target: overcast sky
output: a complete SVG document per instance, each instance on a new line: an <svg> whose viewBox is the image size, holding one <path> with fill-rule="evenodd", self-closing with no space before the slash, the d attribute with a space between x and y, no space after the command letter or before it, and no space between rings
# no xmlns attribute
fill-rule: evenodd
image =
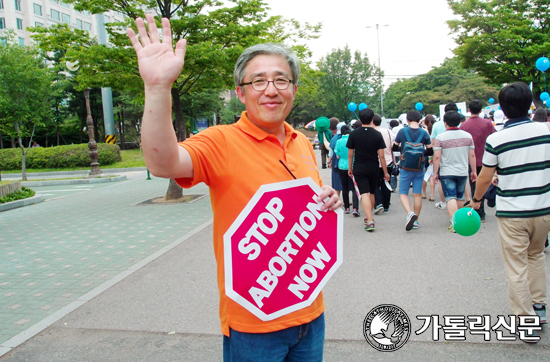
<svg viewBox="0 0 550 362"><path fill-rule="evenodd" d="M379 36L381 69L385 72L384 86L386 88L399 77L404 78L425 73L442 63L446 57L453 57L452 49L456 46L445 21L455 17L445 0L393 0L377 1L354 0L322 1L288 0L266 0L271 10L270 15L281 15L286 18L293 18L302 23L308 22L312 24L321 22L323 26L320 38L308 42L309 47L313 52L313 58L315 62L337 48L342 48L347 44L352 52L358 50L368 55L370 62L378 64L377 33L375 28L366 28L380 23Z"/></svg>

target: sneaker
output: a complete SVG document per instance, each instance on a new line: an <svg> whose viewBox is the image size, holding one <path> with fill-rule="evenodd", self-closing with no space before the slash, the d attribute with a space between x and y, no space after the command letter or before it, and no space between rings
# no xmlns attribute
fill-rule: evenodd
<svg viewBox="0 0 550 362"><path fill-rule="evenodd" d="M355 217L359 217L360 215L360 214L357 209L353 209L353 216Z"/></svg>
<svg viewBox="0 0 550 362"><path fill-rule="evenodd" d="M418 221L414 221L413 225L413 229L418 229L419 227L419 223Z"/></svg>
<svg viewBox="0 0 550 362"><path fill-rule="evenodd" d="M485 223L486 222L485 217L486 216L480 216L481 223Z"/></svg>
<svg viewBox="0 0 550 362"><path fill-rule="evenodd" d="M451 232L456 233L452 224L450 224L450 226L446 229Z"/></svg>
<svg viewBox="0 0 550 362"><path fill-rule="evenodd" d="M345 214L350 214L350 209L348 208L345 209Z"/></svg>
<svg viewBox="0 0 550 362"><path fill-rule="evenodd" d="M548 323L548 320L546 314L546 305L540 304L534 304L533 306L535 313L539 316L540 322L540 324L544 324Z"/></svg>
<svg viewBox="0 0 550 362"><path fill-rule="evenodd" d="M410 231L413 227L414 222L418 219L418 217L414 212L410 212L407 216L406 226L405 227L406 231Z"/></svg>
<svg viewBox="0 0 550 362"><path fill-rule="evenodd" d="M371 232L375 230L375 225L374 221L372 222L366 222L365 230Z"/></svg>
<svg viewBox="0 0 550 362"><path fill-rule="evenodd" d="M442 201L441 202L435 203L435 207L439 209L445 210L447 207L446 203Z"/></svg>
<svg viewBox="0 0 550 362"><path fill-rule="evenodd" d="M374 214L378 215L382 213L384 209L382 204L375 206Z"/></svg>
<svg viewBox="0 0 550 362"><path fill-rule="evenodd" d="M388 209L384 209L384 213L387 214L385 213L389 213L390 209L389 211L389 207Z"/></svg>

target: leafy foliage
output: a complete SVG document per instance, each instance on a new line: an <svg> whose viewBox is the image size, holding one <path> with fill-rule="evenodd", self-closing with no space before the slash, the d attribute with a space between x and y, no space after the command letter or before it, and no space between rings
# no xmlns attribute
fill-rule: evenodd
<svg viewBox="0 0 550 362"><path fill-rule="evenodd" d="M348 103L353 102L358 104L363 102L372 107L375 111L379 111L374 104L380 91L380 86L378 78L378 68L371 64L367 56L362 56L360 51L356 51L353 55L347 45L342 49L336 49L319 61L318 66L319 70L324 74L320 80L321 99L325 101L325 107L326 115L330 117L337 117L343 120L355 118L353 114L347 110Z"/></svg>
<svg viewBox="0 0 550 362"><path fill-rule="evenodd" d="M84 167L90 166L91 160L89 153L89 149L87 144L79 144L77 145L72 145L52 147L45 147L31 148L27 155L27 167L38 169L45 168L61 168ZM109 165L121 161L120 148L116 145L103 143L98 145L98 161L100 165ZM5 170L15 170L21 167L21 161L20 152L16 149L2 149L0 152L0 169Z"/></svg>
<svg viewBox="0 0 550 362"><path fill-rule="evenodd" d="M417 102L421 102L424 106L423 112L437 115L439 111L439 105L451 102L469 102L475 99L480 99L486 106L488 98L497 98L498 88L487 84L485 79L472 70L461 68L459 59L455 57L451 59L446 59L442 65L434 68L427 73L412 78L399 80L391 85L386 92L384 103L387 115L391 118L397 118L400 114L413 110Z"/></svg>
<svg viewBox="0 0 550 362"><path fill-rule="evenodd" d="M536 69L535 62L540 56L550 56L550 0L447 0L454 13L459 19L447 21L452 32L457 35L456 41L458 45L454 52L459 58L463 66L477 71L495 85L519 81L527 83L533 82L535 94L540 94L544 89L543 74Z"/></svg>
<svg viewBox="0 0 550 362"><path fill-rule="evenodd" d="M28 198L33 196L35 195L35 191L29 188L22 186L20 191L13 192L5 196L1 197L0 198L0 204Z"/></svg>

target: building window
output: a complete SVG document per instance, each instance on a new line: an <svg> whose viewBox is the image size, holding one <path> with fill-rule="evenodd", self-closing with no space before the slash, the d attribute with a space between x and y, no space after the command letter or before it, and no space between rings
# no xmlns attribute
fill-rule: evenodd
<svg viewBox="0 0 550 362"><path fill-rule="evenodd" d="M42 27L45 25L43 23L39 22L35 22L35 26L38 27Z"/></svg>
<svg viewBox="0 0 550 362"><path fill-rule="evenodd" d="M85 22L84 23L84 30L89 31L91 31L91 25L92 27L91 23Z"/></svg>
<svg viewBox="0 0 550 362"><path fill-rule="evenodd" d="M7 46L7 40L4 38L0 38L0 45L5 46Z"/></svg>
<svg viewBox="0 0 550 362"><path fill-rule="evenodd" d="M68 8L71 6L69 4L62 1L61 4L62 7Z"/></svg>
<svg viewBox="0 0 550 362"><path fill-rule="evenodd" d="M20 46L24 46L25 45L24 42L24 38L18 37L18 43Z"/></svg>
<svg viewBox="0 0 550 362"><path fill-rule="evenodd" d="M54 21L55 20L59 21L60 19L60 12L56 10L52 9L51 10L51 17Z"/></svg>
<svg viewBox="0 0 550 362"><path fill-rule="evenodd" d="M21 1L19 0L15 0L15 10L21 11Z"/></svg>
<svg viewBox="0 0 550 362"><path fill-rule="evenodd" d="M35 3L33 4L34 14L42 16L42 6Z"/></svg>
<svg viewBox="0 0 550 362"><path fill-rule="evenodd" d="M16 18L17 29L19 30L23 30L23 20L18 18Z"/></svg>
<svg viewBox="0 0 550 362"><path fill-rule="evenodd" d="M59 2L59 0L49 0L52 2L58 4Z"/></svg>
<svg viewBox="0 0 550 362"><path fill-rule="evenodd" d="M85 16L90 17L90 12L86 10L84 10L83 13Z"/></svg>
<svg viewBox="0 0 550 362"><path fill-rule="evenodd" d="M76 27L81 30L83 29L83 23L81 19L76 19Z"/></svg>
<svg viewBox="0 0 550 362"><path fill-rule="evenodd" d="M0 19L0 29L4 29L6 27L5 24L5 19L6 18L2 17Z"/></svg>
<svg viewBox="0 0 550 362"><path fill-rule="evenodd" d="M4 5L3 0L0 0L0 9L4 9Z"/></svg>
<svg viewBox="0 0 550 362"><path fill-rule="evenodd" d="M62 14L62 22L68 24L70 24L70 15L63 13Z"/></svg>

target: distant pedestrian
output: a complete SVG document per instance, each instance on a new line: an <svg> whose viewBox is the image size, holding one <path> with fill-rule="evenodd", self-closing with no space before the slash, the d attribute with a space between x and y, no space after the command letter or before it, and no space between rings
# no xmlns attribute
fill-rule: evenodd
<svg viewBox="0 0 550 362"><path fill-rule="evenodd" d="M460 129L467 132L472 136L475 148L476 168L476 174L480 173L482 166L482 159L486 141L488 136L496 131L494 126L489 120L479 117L483 106L479 100L475 100L469 103L469 109L471 113L471 117L459 127ZM481 219L481 222L485 222L486 215L484 207L485 201L482 197L480 207L477 211ZM475 194L476 182L472 181L470 185L471 195Z"/></svg>
<svg viewBox="0 0 550 362"><path fill-rule="evenodd" d="M547 323L546 309L547 293L546 266L544 248L547 235L550 229L550 191L548 187L548 165L550 161L550 132L548 124L531 121L528 116L533 97L528 85L517 81L506 86L499 93L499 103L508 120L501 131L492 134L487 138L483 160L483 167L477 181L477 187L470 206L478 209L480 201L492 182L496 170L498 169L496 212L511 310L511 314L518 316L539 316L540 323ZM535 343L541 338L535 334L527 337L522 341Z"/></svg>
<svg viewBox="0 0 550 362"><path fill-rule="evenodd" d="M390 184L384 179L384 175L382 165L384 161L389 172L395 165L392 149L393 142L395 138L389 129L383 129L381 126L381 116L375 113L373 120L374 128L382 134L386 146L384 149L384 157L379 159L379 176L375 194L375 204L374 213L376 215L389 212L391 201L391 191L386 184Z"/></svg>
<svg viewBox="0 0 550 362"><path fill-rule="evenodd" d="M336 142L335 153L338 160L338 167L342 188L342 197L345 209L345 213L349 215L350 211L349 192L352 191L352 204L353 210L352 212L355 217L359 217L360 215L358 207L358 196L354 187L353 182L348 173L349 167L349 162L348 158L349 154L349 150L346 146L350 132L350 128L345 124L341 129L341 138Z"/></svg>
<svg viewBox="0 0 550 362"><path fill-rule="evenodd" d="M374 194L378 183L379 163L379 159L384 159L384 150L386 146L382 135L375 129L372 121L375 113L369 108L360 111L359 116L362 127L351 132L346 145L349 150L348 159L354 161L349 163L348 175L355 177L361 196L361 202L365 215L364 221L366 231L374 231L375 226L372 209L375 202ZM385 180L390 181L390 176L387 170L386 164L382 162L382 166Z"/></svg>
<svg viewBox="0 0 550 362"><path fill-rule="evenodd" d="M445 132L446 129L443 120L442 116L439 121L432 126L432 130L430 134L431 139L431 143L434 144L436 139L439 134ZM446 203L442 188L435 185L435 188L439 190L440 202L435 203L435 207L439 209L446 209ZM450 111L454 111L458 112L458 108L455 102L450 102L445 105L444 110L445 113Z"/></svg>
<svg viewBox="0 0 550 362"><path fill-rule="evenodd" d="M546 109L542 108L537 108L535 112L533 117L533 121L540 122L548 122L548 118Z"/></svg>
<svg viewBox="0 0 550 362"><path fill-rule="evenodd" d="M451 220L455 212L464 205L464 197L469 171L469 164L471 169L471 179L475 182L477 176L474 140L469 133L459 128L461 118L459 113L452 111L444 114L444 122L446 127L446 131L438 135L433 146L434 150L433 164L434 172L434 182L437 183L441 179L441 187L444 193L448 214ZM448 229L454 232L452 221Z"/></svg>
<svg viewBox="0 0 550 362"><path fill-rule="evenodd" d="M422 186L425 169L424 160L425 155L429 156L433 154L432 146L429 134L418 125L422 117L419 111L414 110L407 113L407 117L408 127L400 130L395 139L393 150L401 149L399 191L401 202L407 214L405 228L408 231L419 226L418 218L422 207ZM408 195L411 184L413 188L414 208L411 205Z"/></svg>
<svg viewBox="0 0 550 362"><path fill-rule="evenodd" d="M345 124L345 122L338 122L336 129L336 133L330 141L329 156L327 161L328 163L328 167L331 168L331 186L335 189L338 196L340 196L340 192L342 191L342 186L339 173L338 163L338 159L334 153L334 150L336 146L337 142L341 137L341 129Z"/></svg>

